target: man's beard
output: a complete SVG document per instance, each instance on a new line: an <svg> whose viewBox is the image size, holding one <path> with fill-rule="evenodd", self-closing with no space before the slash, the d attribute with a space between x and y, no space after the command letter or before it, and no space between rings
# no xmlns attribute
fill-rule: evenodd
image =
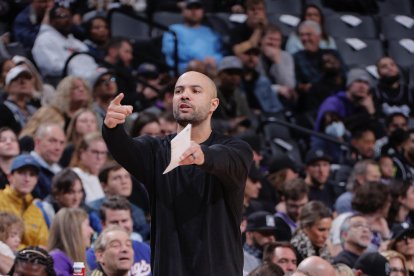
<svg viewBox="0 0 414 276"><path fill-rule="evenodd" d="M180 110L173 110L173 114L175 119L180 126L184 127L190 123L194 126L200 125L202 121L206 119L204 118L200 118L202 117L198 115L200 114L190 114L192 115L185 118L182 118L186 116L182 116L180 115L184 115L178 111Z"/></svg>
<svg viewBox="0 0 414 276"><path fill-rule="evenodd" d="M362 250L368 248L369 245L365 245L359 242L355 241L350 241L350 243L351 243L355 246Z"/></svg>
<svg viewBox="0 0 414 276"><path fill-rule="evenodd" d="M382 84L386 86L390 86L399 81L400 80L400 76L398 73L397 75L391 76L384 76L380 78L381 85Z"/></svg>
<svg viewBox="0 0 414 276"><path fill-rule="evenodd" d="M320 182L317 178L311 176L312 185L315 187L319 188L323 186L326 181L324 183Z"/></svg>

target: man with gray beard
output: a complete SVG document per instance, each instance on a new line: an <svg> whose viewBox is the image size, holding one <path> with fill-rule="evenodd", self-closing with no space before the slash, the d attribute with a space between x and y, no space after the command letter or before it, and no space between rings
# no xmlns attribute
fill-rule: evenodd
<svg viewBox="0 0 414 276"><path fill-rule="evenodd" d="M345 219L345 220L341 226L340 233L343 249L334 259L333 264L342 263L352 268L357 260L361 254L362 255L369 245L372 238L372 234L370 226L367 221L363 216L356 214Z"/></svg>

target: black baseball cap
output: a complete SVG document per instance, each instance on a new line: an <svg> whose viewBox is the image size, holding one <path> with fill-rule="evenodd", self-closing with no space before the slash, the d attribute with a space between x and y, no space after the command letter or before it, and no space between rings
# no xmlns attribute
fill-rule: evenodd
<svg viewBox="0 0 414 276"><path fill-rule="evenodd" d="M305 161L306 165L308 165L316 161L318 161L322 160L327 161L330 163L332 162L332 158L327 152L322 149L311 149L306 155Z"/></svg>
<svg viewBox="0 0 414 276"><path fill-rule="evenodd" d="M392 228L392 233L393 231L392 238L392 239L398 241L403 239L407 236L414 237L414 227L407 223L408 222L404 222Z"/></svg>
<svg viewBox="0 0 414 276"><path fill-rule="evenodd" d="M373 276L387 276L390 274L391 270L390 265L387 259L379 253L377 252L370 252L364 254L359 257L354 265L354 269L360 270L362 271L364 275Z"/></svg>
<svg viewBox="0 0 414 276"><path fill-rule="evenodd" d="M284 169L288 169L288 168L294 171L294 172L298 172L299 170L299 168L297 164L291 158L284 154L276 157L275 157L270 161L268 170L269 174L271 174L279 171Z"/></svg>
<svg viewBox="0 0 414 276"><path fill-rule="evenodd" d="M194 8L203 8L203 6L202 1L198 0L186 0L185 3L185 8L189 9Z"/></svg>
<svg viewBox="0 0 414 276"><path fill-rule="evenodd" d="M250 214L247 218L247 224L246 231L253 232L262 232L269 233L273 234L278 241L286 241L290 239L291 235L289 227L283 226L281 221L275 218L275 216L269 212L265 211L257 211Z"/></svg>

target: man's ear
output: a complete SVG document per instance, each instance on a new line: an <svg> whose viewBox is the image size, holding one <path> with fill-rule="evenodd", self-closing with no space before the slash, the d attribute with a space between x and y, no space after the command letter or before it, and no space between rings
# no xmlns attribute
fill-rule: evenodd
<svg viewBox="0 0 414 276"><path fill-rule="evenodd" d="M104 182L100 182L102 188L105 194L107 193L107 189L108 187L107 183Z"/></svg>
<svg viewBox="0 0 414 276"><path fill-rule="evenodd" d="M213 112L216 110L219 105L219 98L215 98L211 99L211 106L210 111Z"/></svg>
<svg viewBox="0 0 414 276"><path fill-rule="evenodd" d="M103 251L95 251L95 256L98 263L102 264L103 260Z"/></svg>
<svg viewBox="0 0 414 276"><path fill-rule="evenodd" d="M344 231L344 232L341 233L340 239L342 243L345 242L345 239L348 235L348 233Z"/></svg>

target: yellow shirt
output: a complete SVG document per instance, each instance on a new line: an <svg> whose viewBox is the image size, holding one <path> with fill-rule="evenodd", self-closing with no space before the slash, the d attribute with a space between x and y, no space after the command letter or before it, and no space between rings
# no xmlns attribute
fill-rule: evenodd
<svg viewBox="0 0 414 276"><path fill-rule="evenodd" d="M19 217L23 220L25 229L20 249L29 245L36 246L47 246L48 236L48 229L42 213L40 209L33 203L33 197L29 194L22 197L17 194L14 190L7 186L4 190L0 190L0 211L6 211L14 214Z"/></svg>

